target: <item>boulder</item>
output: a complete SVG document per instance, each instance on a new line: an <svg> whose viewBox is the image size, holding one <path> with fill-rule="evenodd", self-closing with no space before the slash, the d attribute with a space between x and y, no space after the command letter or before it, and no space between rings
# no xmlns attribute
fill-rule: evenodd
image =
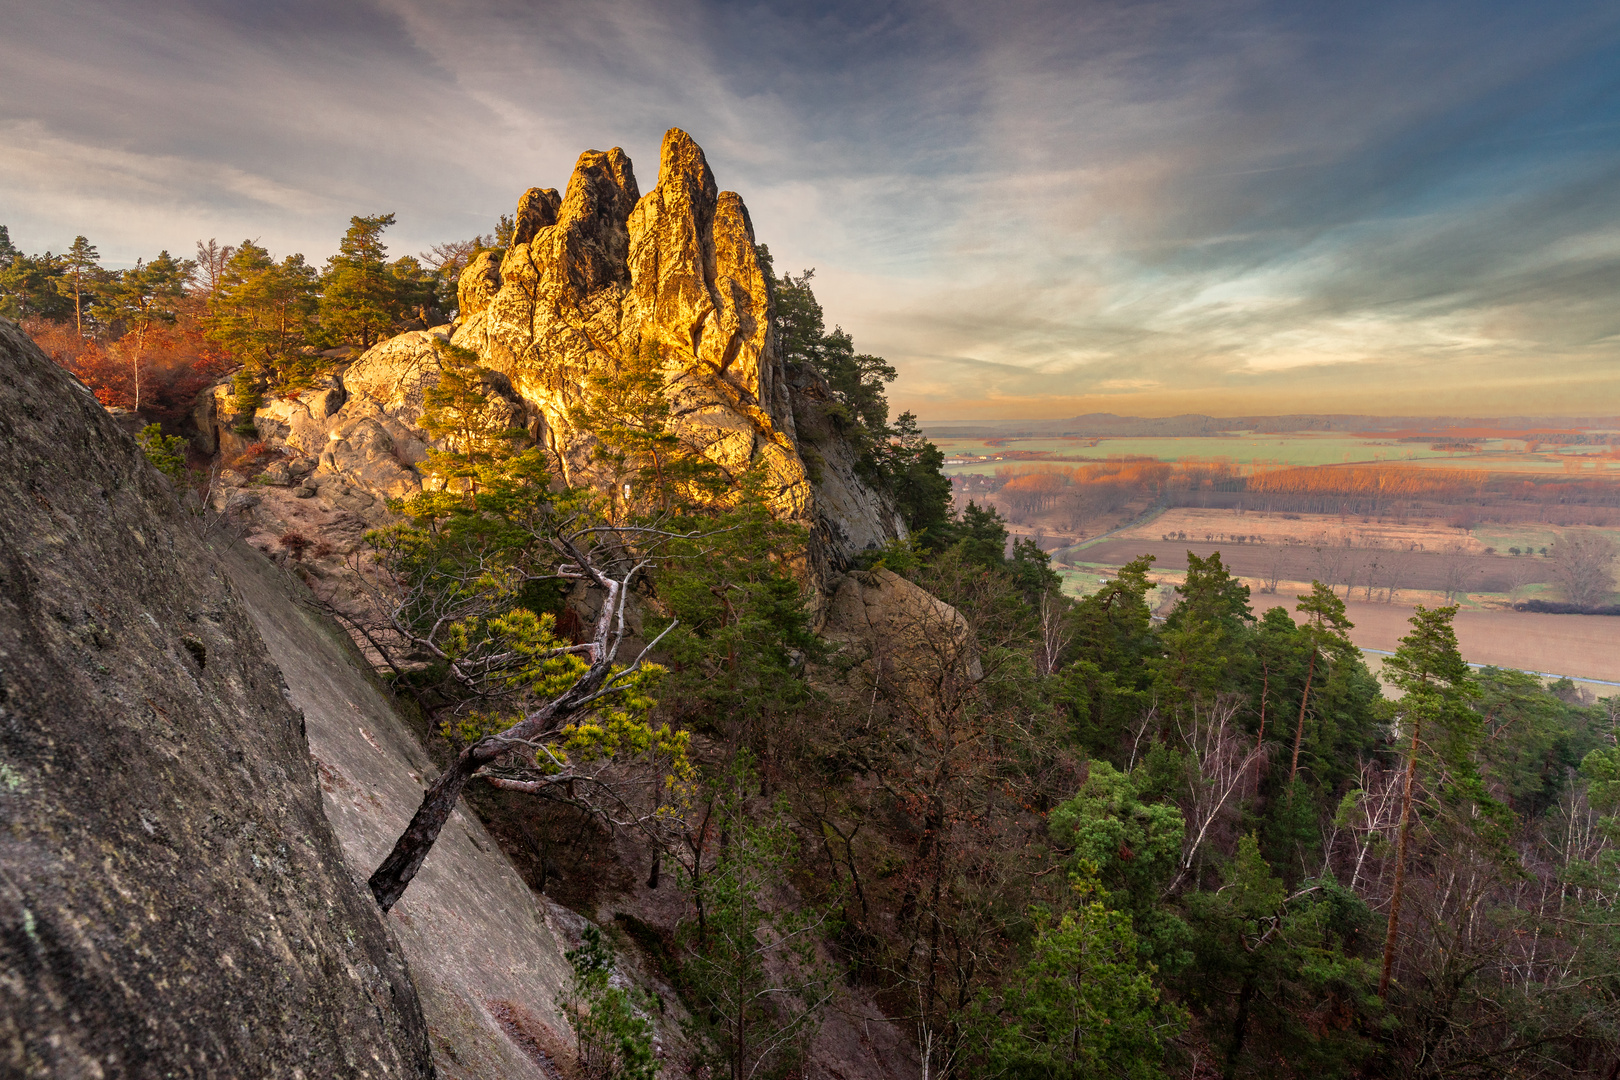
<svg viewBox="0 0 1620 1080"><path fill-rule="evenodd" d="M432 331L413 331L382 341L368 350L343 373L342 384L351 397L362 399L368 406L409 429L418 429L424 408L423 393L438 383L440 368L435 342L446 339L448 335L443 328Z"/></svg>
<svg viewBox="0 0 1620 1080"><path fill-rule="evenodd" d="M262 500L260 494L239 490L224 495L223 506L218 508L228 514L237 515L251 510L259 505Z"/></svg>
<svg viewBox="0 0 1620 1080"><path fill-rule="evenodd" d="M428 1036L414 984L378 909L353 878L323 808L301 716L243 603L166 483L88 392L48 360L13 324L0 318L0 819L0 1074L21 1076L429 1077L433 1072Z"/></svg>
<svg viewBox="0 0 1620 1080"><path fill-rule="evenodd" d="M278 460L273 462L265 468L258 478L260 482L277 486L290 486L294 481L286 462Z"/></svg>
<svg viewBox="0 0 1620 1080"><path fill-rule="evenodd" d="M304 454L317 454L330 420L342 406L347 396L343 382L334 376L326 376L313 388L278 397L263 404L254 414L254 424L260 437Z"/></svg>
<svg viewBox="0 0 1620 1080"><path fill-rule="evenodd" d="M854 571L841 577L828 604L821 636L852 650L857 664L851 673L854 688L862 692L876 685L897 706L924 717L958 688L983 676L971 628L959 611L917 585L885 568L870 572Z"/></svg>
<svg viewBox="0 0 1620 1080"><path fill-rule="evenodd" d="M481 313L501 288L499 253L487 250L475 256L458 280L458 316L464 320Z"/></svg>

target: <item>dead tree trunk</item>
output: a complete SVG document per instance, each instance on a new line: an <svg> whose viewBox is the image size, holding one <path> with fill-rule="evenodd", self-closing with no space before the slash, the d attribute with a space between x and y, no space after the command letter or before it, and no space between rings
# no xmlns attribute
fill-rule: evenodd
<svg viewBox="0 0 1620 1080"><path fill-rule="evenodd" d="M1414 784L1421 726L1420 722L1414 715L1412 741L1407 765L1398 838L1395 872L1378 995L1382 999L1386 999L1390 982L1398 933L1399 919L1408 849Z"/></svg>
<svg viewBox="0 0 1620 1080"><path fill-rule="evenodd" d="M388 856L367 882L380 907L386 912L396 903L414 877L452 812L466 784L482 763L473 757L474 746L468 746L457 758L429 787L418 810Z"/></svg>
<svg viewBox="0 0 1620 1080"><path fill-rule="evenodd" d="M1298 767L1298 760L1300 752L1309 693L1314 673L1314 667L1317 655L1313 647L1308 668L1307 678L1304 688L1294 744L1292 762L1289 780L1291 785L1297 775Z"/></svg>

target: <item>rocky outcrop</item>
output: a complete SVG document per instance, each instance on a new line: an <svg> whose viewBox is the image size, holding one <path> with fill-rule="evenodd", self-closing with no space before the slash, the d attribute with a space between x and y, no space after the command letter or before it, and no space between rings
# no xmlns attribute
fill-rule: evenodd
<svg viewBox="0 0 1620 1080"><path fill-rule="evenodd" d="M265 483L284 484L303 479L312 491L333 494L336 506L369 512L373 525L382 517L384 501L422 490L424 478L418 466L426 458L432 437L421 427L425 392L437 384L441 370L435 342L449 339L449 326L433 330L409 332L379 343L353 362L309 389L268 400L251 417L257 436L287 457L287 480L267 476ZM221 383L202 396L196 415L199 429L218 441L226 460L243 451L248 441L231 433L244 418L236 410L229 383ZM495 376L487 389L499 417L514 427L528 426L530 410L501 376ZM215 506L221 509L246 476L226 476Z"/></svg>
<svg viewBox="0 0 1620 1080"><path fill-rule="evenodd" d="M851 651L852 662L842 687L821 678L824 687L834 692L853 689L862 700L877 687L891 703L924 719L940 704L983 676L975 640L966 619L956 609L914 583L884 568L869 572L853 571L838 581L827 611L822 637Z"/></svg>
<svg viewBox="0 0 1620 1080"><path fill-rule="evenodd" d="M426 1026L408 971L375 905L351 876L322 806L301 716L243 604L164 481L86 390L48 360L13 324L0 319L0 819L0 1074L36 1076L424 1077L433 1075Z"/></svg>
<svg viewBox="0 0 1620 1080"><path fill-rule="evenodd" d="M453 341L478 352L486 364L508 376L516 393L536 411L535 433L553 449L572 482L590 482L592 435L573 428L568 418L589 376L654 349L662 361L679 430L729 473L764 467L778 512L810 525L826 567L844 566L856 554L905 532L893 508L839 460L830 468L807 467L797 427L799 413L816 408L812 400L795 401L795 382L782 361L772 324L771 282L758 256L748 211L737 193L720 191L701 149L685 132L672 128L662 142L658 185L641 196L629 160L619 149L583 153L560 201L534 189L523 198L513 243L495 271L492 260L476 261L462 276L463 307ZM838 440L830 435L819 459L839 458Z"/></svg>
<svg viewBox="0 0 1620 1080"><path fill-rule="evenodd" d="M420 428L423 392L439 378L438 337L470 349L499 377L490 389L510 420L548 448L557 469L570 484L603 484L592 458L595 437L569 421L591 376L655 352L663 365L676 431L732 476L761 466L777 513L807 525L811 538L807 569L823 600L831 580L860 554L906 533L895 507L859 477L850 443L827 421L832 394L818 374L784 364L773 327L772 283L759 257L747 209L736 193L720 191L702 151L686 133L672 128L662 142L658 185L642 196L628 157L619 149L582 153L564 193L533 187L519 201L511 245L502 253L484 251L464 270L459 283L460 318L455 326L403 334L378 345L313 389L268 402L251 418L235 415L229 385L218 385L200 401L196 419L205 445L216 438L226 458L249 445L232 430L248 418L261 437L293 459L288 466L306 490L338 509L380 522L385 500L421 489L429 435ZM218 508L254 495L226 483L215 495Z"/></svg>
<svg viewBox="0 0 1620 1080"><path fill-rule="evenodd" d="M786 515L807 520L813 512L813 493L794 442L792 410L770 327L770 286L757 254L746 210L737 194L720 193L702 152L686 133L673 129L663 140L659 184L643 198L639 193L630 162L620 149L582 154L551 223L540 225L526 243L518 231L499 268L500 288L485 306L466 312L453 340L478 352L489 366L509 376L516 391L540 412L543 436L572 482L590 482L592 435L572 428L567 414L580 401L588 376L653 349L663 361L679 429L711 459L734 475L758 464L767 469L776 506ZM469 296L481 293L488 269L470 270Z"/></svg>

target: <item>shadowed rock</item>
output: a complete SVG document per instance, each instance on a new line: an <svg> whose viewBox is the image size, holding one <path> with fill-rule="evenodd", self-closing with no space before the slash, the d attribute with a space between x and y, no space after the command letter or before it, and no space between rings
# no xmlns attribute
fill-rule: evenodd
<svg viewBox="0 0 1620 1080"><path fill-rule="evenodd" d="M0 1073L10 1076L431 1077L427 1034L414 987L373 902L353 882L322 808L302 721L239 598L163 480L85 388L48 360L13 324L0 318L0 819Z"/></svg>

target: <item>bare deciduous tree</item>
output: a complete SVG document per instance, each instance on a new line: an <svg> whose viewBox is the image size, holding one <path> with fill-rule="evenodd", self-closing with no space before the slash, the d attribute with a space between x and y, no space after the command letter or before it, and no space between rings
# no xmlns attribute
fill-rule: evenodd
<svg viewBox="0 0 1620 1080"><path fill-rule="evenodd" d="M1454 543L1447 546L1443 553L1443 591L1447 601L1460 597L1466 593L1470 582L1476 575L1470 566L1468 549L1462 544Z"/></svg>
<svg viewBox="0 0 1620 1080"><path fill-rule="evenodd" d="M1181 736L1189 752L1187 779L1186 828L1178 874L1166 891L1171 893L1197 866L1198 857L1218 821L1236 813L1248 774L1259 766L1265 754L1262 746L1250 744L1235 719L1243 703L1236 695L1220 695L1206 710L1200 711L1195 704L1184 719L1177 718Z"/></svg>
<svg viewBox="0 0 1620 1080"><path fill-rule="evenodd" d="M1614 584L1611 570L1616 552L1614 543L1600 533L1565 532L1557 538L1551 548L1552 570L1570 603L1585 607L1597 605L1612 589Z"/></svg>
<svg viewBox="0 0 1620 1080"><path fill-rule="evenodd" d="M197 290L211 299L216 296L223 281L226 265L235 251L235 245L220 245L211 237L206 243L200 240L195 243L197 253L195 279Z"/></svg>
<svg viewBox="0 0 1620 1080"><path fill-rule="evenodd" d="M1285 553L1285 546L1281 543L1276 543L1271 546L1263 580L1262 592L1269 594L1276 594L1281 577Z"/></svg>
<svg viewBox="0 0 1620 1080"><path fill-rule="evenodd" d="M1066 617L1066 605L1062 597L1055 592L1046 592L1041 597L1039 607L1040 640L1037 644L1036 661L1037 674L1044 677L1054 672L1073 635L1072 625Z"/></svg>

